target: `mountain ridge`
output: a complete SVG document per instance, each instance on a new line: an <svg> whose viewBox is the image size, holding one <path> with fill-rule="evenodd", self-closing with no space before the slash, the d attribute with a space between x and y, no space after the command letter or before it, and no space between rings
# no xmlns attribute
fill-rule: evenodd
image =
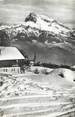
<svg viewBox="0 0 75 117"><path fill-rule="evenodd" d="M65 54L65 50L66 51L72 54L75 59L75 36L73 30L65 26L61 23L60 23L53 19L46 16L40 15L34 13L30 13L25 19L24 23L23 24L13 25L12 26L4 25L0 26L0 45L4 44L5 43L5 47L6 46L17 46L17 48L22 49L24 50L27 55L32 57L30 58L33 58L35 51L36 50L36 53L40 54L41 57L42 55L43 52L44 57L45 56L48 54L50 57L49 52L51 48L59 48L63 49L63 50ZM59 57L59 53L57 53L58 55L58 57L55 57L59 59L60 57ZM52 57L52 52L50 52L51 54ZM22 45L24 46L26 47L22 47ZM31 53L30 55L30 51L32 51ZM67 52L66 54L65 56L67 56ZM48 53L45 53L47 52L48 49ZM8 41L10 43L8 44ZM60 54L62 52L61 50ZM7 42L7 43L6 43L4 42ZM37 50L35 49L37 48ZM44 51L46 50L46 52ZM42 51L42 53L40 52ZM65 55L61 55L63 56ZM48 58L50 58L49 56ZM62 58L63 58L62 56L61 59ZM56 52L56 49L55 50ZM70 58L71 60L71 57ZM40 62L40 59L39 60ZM74 64L74 61L73 62Z"/></svg>

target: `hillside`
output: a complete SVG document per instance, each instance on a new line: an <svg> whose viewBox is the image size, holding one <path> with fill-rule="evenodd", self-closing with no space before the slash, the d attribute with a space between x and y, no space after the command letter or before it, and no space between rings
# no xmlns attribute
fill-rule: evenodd
<svg viewBox="0 0 75 117"><path fill-rule="evenodd" d="M24 74L11 75L7 74L0 74L0 112L0 116L3 117L3 116L12 117L16 116L21 117L41 117L39 116L46 117L67 117L72 116L70 117L75 117L75 84L74 82L75 72L72 71L67 69L59 69L51 70L50 68L50 72L48 75L42 74L35 74L31 72L27 72ZM62 78L61 74L62 72L64 76ZM68 77L68 75L70 76L72 77ZM40 69L40 68L41 67L37 68ZM47 68L42 68L45 69Z"/></svg>

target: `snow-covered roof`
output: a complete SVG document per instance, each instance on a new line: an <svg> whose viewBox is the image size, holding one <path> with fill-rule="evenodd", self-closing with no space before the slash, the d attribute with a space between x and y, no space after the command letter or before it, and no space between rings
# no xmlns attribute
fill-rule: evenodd
<svg viewBox="0 0 75 117"><path fill-rule="evenodd" d="M0 46L0 61L5 60L16 60L19 59L17 60L22 59L26 59L24 57L16 47L6 47Z"/></svg>

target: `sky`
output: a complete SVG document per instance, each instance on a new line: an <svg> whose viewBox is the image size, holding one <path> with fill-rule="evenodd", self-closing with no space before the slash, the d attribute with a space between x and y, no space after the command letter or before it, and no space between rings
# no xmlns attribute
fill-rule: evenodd
<svg viewBox="0 0 75 117"><path fill-rule="evenodd" d="M25 18L30 12L34 12L40 14L46 15L52 18L53 18L59 22L60 22L67 26L71 28L75 28L75 12L74 14L75 8L75 0L0 0L0 23L7 23L12 24L24 22Z"/></svg>

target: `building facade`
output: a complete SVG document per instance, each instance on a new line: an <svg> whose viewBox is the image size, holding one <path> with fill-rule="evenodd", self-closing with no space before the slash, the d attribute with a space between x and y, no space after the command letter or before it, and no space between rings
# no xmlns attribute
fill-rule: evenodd
<svg viewBox="0 0 75 117"><path fill-rule="evenodd" d="M15 74L22 73L22 70L24 72L23 66L26 60L25 58L21 53L16 47L2 47L1 45L0 50L0 73L10 73L14 74L17 73Z"/></svg>

